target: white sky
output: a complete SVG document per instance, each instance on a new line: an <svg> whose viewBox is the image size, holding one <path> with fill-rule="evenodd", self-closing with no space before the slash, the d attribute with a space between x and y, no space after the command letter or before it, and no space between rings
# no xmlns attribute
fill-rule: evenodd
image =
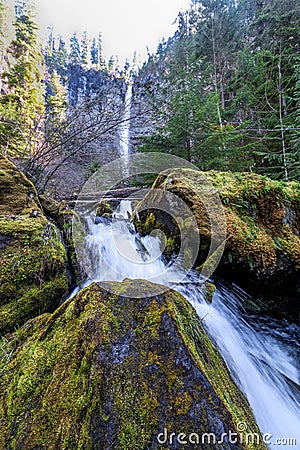
<svg viewBox="0 0 300 450"><path fill-rule="evenodd" d="M44 31L50 25L54 26L54 35L61 35L68 41L69 36L75 31L80 35L85 29L90 37L96 37L98 33L102 33L104 55L108 58L113 54L119 55L121 66L127 57L131 61L135 50L144 60L147 44L151 52L155 51L160 40L164 37L168 38L176 31L176 26L172 24L176 18L179 11L185 11L190 6L190 0L35 0L38 10L37 20Z"/></svg>

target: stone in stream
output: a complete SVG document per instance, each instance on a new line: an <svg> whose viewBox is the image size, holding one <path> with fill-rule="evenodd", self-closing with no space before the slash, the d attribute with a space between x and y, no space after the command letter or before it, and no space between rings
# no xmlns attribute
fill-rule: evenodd
<svg viewBox="0 0 300 450"><path fill-rule="evenodd" d="M248 403L232 379L221 356L210 342L194 309L183 296L173 291L151 297L152 284L143 280L126 280L121 283L105 283L106 290L94 283L66 302L52 314L47 313L28 322L5 343L0 362L0 448L14 450L44 449L67 450L108 450L177 449L182 448L181 440L187 440L186 449L266 449L263 443L257 444L259 432ZM137 288L151 294L145 298L130 298ZM246 444L246 433L255 433L255 444ZM241 424L247 427L246 432L241 432ZM217 443L223 433L224 443ZM108 293L112 286L115 294Z"/></svg>

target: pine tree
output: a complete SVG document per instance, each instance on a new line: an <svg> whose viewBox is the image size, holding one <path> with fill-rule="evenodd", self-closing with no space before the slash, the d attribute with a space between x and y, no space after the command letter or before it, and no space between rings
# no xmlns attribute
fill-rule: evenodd
<svg viewBox="0 0 300 450"><path fill-rule="evenodd" d="M108 63L108 69L110 72L114 70L115 68L116 60L115 62L115 57L116 56L112 55L109 60Z"/></svg>
<svg viewBox="0 0 300 450"><path fill-rule="evenodd" d="M56 71L60 76L61 83L65 85L67 82L68 60L68 53L66 48L66 44L60 35L59 40L58 49L56 53L55 63L54 67Z"/></svg>
<svg viewBox="0 0 300 450"><path fill-rule="evenodd" d="M81 56L80 45L77 37L76 32L71 36L70 41L70 45L69 62L74 65L80 65L81 61Z"/></svg>
<svg viewBox="0 0 300 450"><path fill-rule="evenodd" d="M46 100L47 98L47 130L55 128L60 126L64 122L66 118L67 98L66 91L66 87L61 84L61 80L59 74L54 70L50 78L48 85L48 89Z"/></svg>
<svg viewBox="0 0 300 450"><path fill-rule="evenodd" d="M188 12L179 14L177 31L167 43L161 43L156 54L143 67L144 72L149 71L152 87L147 86L160 126L149 145L191 158L203 168L214 168L224 170L254 170L276 178L287 179L299 175L299 35L297 31L300 27L298 0L270 0L249 2L245 0L193 0L192 7Z"/></svg>
<svg viewBox="0 0 300 450"><path fill-rule="evenodd" d="M263 74L260 90L256 96L258 103L256 108L260 121L257 128L262 128L266 130L264 138L264 145L257 154L261 159L259 166L263 172L275 177L289 179L291 170L293 175L293 167L297 162L297 157L295 153L295 136L298 130L294 130L297 119L296 87L297 83L297 61L300 44L298 31L300 26L300 10L297 0L290 0L283 2L276 0L269 0L265 3L257 2L256 14L249 28L249 33L252 39L251 44L251 52L256 61L261 61L260 67Z"/></svg>
<svg viewBox="0 0 300 450"><path fill-rule="evenodd" d="M102 70L106 71L107 69L107 65L105 59L103 55L103 51L102 36L100 32L98 35L98 51L99 65L99 69Z"/></svg>
<svg viewBox="0 0 300 450"><path fill-rule="evenodd" d="M88 41L87 32L85 31L82 36L81 41L81 46L80 44L81 52L81 62L82 66L87 67L88 65Z"/></svg>
<svg viewBox="0 0 300 450"><path fill-rule="evenodd" d="M33 14L24 2L18 2L16 6L15 37L9 46L8 51L12 58L6 72L1 74L6 86L4 95L0 96L0 110L2 115L5 110L5 116L3 121L1 145L3 151L15 156L17 155L25 157L34 154L41 139L42 129L42 119L44 111L44 88L42 83L43 72L41 46L37 36L38 27L34 20Z"/></svg>
<svg viewBox="0 0 300 450"><path fill-rule="evenodd" d="M99 62L99 52L97 43L95 38L93 38L90 51L91 56L90 61L91 59L91 64L94 65L98 66Z"/></svg>

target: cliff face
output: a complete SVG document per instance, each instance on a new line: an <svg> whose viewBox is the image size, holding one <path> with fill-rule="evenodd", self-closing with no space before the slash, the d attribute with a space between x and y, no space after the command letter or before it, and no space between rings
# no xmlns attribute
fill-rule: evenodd
<svg viewBox="0 0 300 450"><path fill-rule="evenodd" d="M60 200L71 197L74 193L78 193L89 176L103 165L119 157L120 140L119 135L120 129L119 124L123 117L125 96L127 86L125 80L117 77L104 71L92 69L86 70L78 65L69 66L68 98L70 103L67 111L69 131L69 135L74 137L65 143L62 153L54 162L52 169L60 159L68 158L56 172L47 188L48 193Z"/></svg>
<svg viewBox="0 0 300 450"><path fill-rule="evenodd" d="M299 286L300 260L300 193L299 184L295 182L286 183L274 181L252 173L204 172L185 169L164 172L158 177L151 193L152 203L156 204L155 189L161 189L169 191L184 200L195 216L200 236L200 245L197 263L200 269L206 264L214 264L214 254L206 262L207 248L211 238L211 222L204 205L201 201L201 187L208 183L221 199L226 219L226 240L224 253L217 270L217 275L228 276L249 289L255 287L261 292L266 292L274 296L267 307L285 311L287 307L292 314L298 311L300 284ZM139 229L148 233L156 227L160 227L166 231L166 224L159 224L161 217L146 216L138 225ZM173 247L178 247L178 236L174 238L174 230L172 230ZM157 191L157 204L161 194Z"/></svg>
<svg viewBox="0 0 300 450"><path fill-rule="evenodd" d="M68 287L68 283L66 275L66 254L65 249L61 241L60 234L54 224L47 220L42 210L34 187L16 167L0 154L0 333L13 330L30 318L46 311L53 310Z"/></svg>
<svg viewBox="0 0 300 450"><path fill-rule="evenodd" d="M180 294L170 291L162 295L140 299L130 297L133 288L136 293L136 284L146 291L151 290L151 284L142 280L126 281L113 284L113 289L118 295L109 293L110 283L106 283L107 290L94 284L82 291L74 298L67 301L53 314L45 314L29 322L7 342L0 363L0 447L14 449L97 449L102 450L115 449L132 450L167 448L178 449L182 446L174 436L170 445L170 433L198 434L201 443L202 433L215 433L217 442L222 433L239 432L239 422L247 423L247 433L259 433L247 402L232 380L222 359L210 342L193 308ZM245 433L243 443L229 443L228 434L223 443L204 443L204 449L264 449L264 444L246 444ZM194 438L187 448L199 448ZM157 434L162 433L159 438L163 445L158 445ZM164 441L167 428L168 440Z"/></svg>
<svg viewBox="0 0 300 450"><path fill-rule="evenodd" d="M151 103L151 98L147 89L144 84L142 84L141 80L137 80L133 85L133 92L131 110L131 115L132 117L130 125L131 125L130 131L131 143L131 147L132 151L138 151L139 146L143 145L143 137L147 137L151 136L154 131L157 124L152 110Z"/></svg>

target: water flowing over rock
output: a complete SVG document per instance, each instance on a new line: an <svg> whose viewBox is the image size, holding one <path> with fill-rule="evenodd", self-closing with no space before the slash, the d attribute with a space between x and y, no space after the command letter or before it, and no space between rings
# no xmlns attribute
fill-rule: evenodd
<svg viewBox="0 0 300 450"><path fill-rule="evenodd" d="M131 292L136 292L137 282L141 291L153 291L151 283L141 280L126 280L121 283L105 283L106 290L94 283L66 302L51 315L45 314L29 322L6 344L5 355L0 362L0 447L13 449L91 449L106 450L110 449L133 450L167 448L178 449L182 447L175 436L184 433L186 437L198 435L201 443L202 433L215 433L217 442L205 440L202 448L213 449L265 449L264 443L246 444L246 434L241 431L241 423L247 424L247 433L256 433L260 435L247 402L231 378L221 357L211 344L193 307L178 293L171 291L152 297L130 298ZM173 432L172 444L167 440L164 446L159 445L157 437L160 432L161 443L167 430L169 437ZM230 443L229 432L243 435L234 443ZM199 445L189 443L188 448L199 448ZM118 295L108 293L112 290L119 291ZM223 432L224 442L219 444Z"/></svg>

